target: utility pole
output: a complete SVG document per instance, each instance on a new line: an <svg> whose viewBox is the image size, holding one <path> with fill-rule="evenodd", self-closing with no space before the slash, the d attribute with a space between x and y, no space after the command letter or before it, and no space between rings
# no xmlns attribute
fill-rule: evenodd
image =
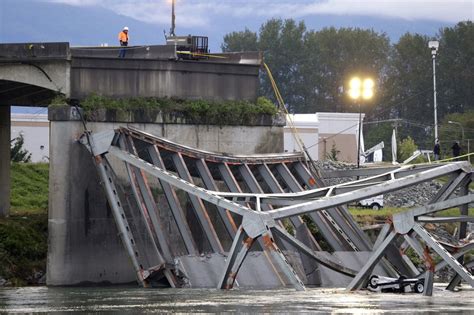
<svg viewBox="0 0 474 315"><path fill-rule="evenodd" d="M171 23L170 36L175 36L175 0L172 0L172 6Z"/></svg>

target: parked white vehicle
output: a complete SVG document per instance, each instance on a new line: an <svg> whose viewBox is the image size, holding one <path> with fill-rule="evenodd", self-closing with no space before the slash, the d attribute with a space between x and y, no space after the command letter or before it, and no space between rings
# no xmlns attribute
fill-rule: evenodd
<svg viewBox="0 0 474 315"><path fill-rule="evenodd" d="M358 206L362 207L371 208L374 210L378 210L384 207L384 202L383 195L379 195L373 197L358 201Z"/></svg>

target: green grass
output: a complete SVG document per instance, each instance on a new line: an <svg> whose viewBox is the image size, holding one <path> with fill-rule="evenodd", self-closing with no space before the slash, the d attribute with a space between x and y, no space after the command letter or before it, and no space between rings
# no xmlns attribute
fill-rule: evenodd
<svg viewBox="0 0 474 315"><path fill-rule="evenodd" d="M17 286L37 283L37 277L45 273L46 269L48 212L48 188L49 164L19 163L12 163L11 167L12 185L10 217L0 219L0 277L7 279L9 285Z"/></svg>
<svg viewBox="0 0 474 315"><path fill-rule="evenodd" d="M387 217L396 213L402 212L407 210L407 208L405 208L385 207L379 210L374 210L367 208L360 208L350 207L349 210L352 215L357 217L358 216L374 216Z"/></svg>
<svg viewBox="0 0 474 315"><path fill-rule="evenodd" d="M358 208L351 207L349 210L353 217L359 224L366 225L381 223L387 220L391 215L402 212L408 210L408 208L403 208L385 207L379 210L375 210L364 208ZM459 208L452 208L436 213L436 216L442 216L447 217L460 215ZM474 215L474 208L469 208L469 215L472 216ZM447 224L449 229L452 230L452 226L454 226L454 222L449 224Z"/></svg>
<svg viewBox="0 0 474 315"><path fill-rule="evenodd" d="M49 164L41 163L12 163L11 173L12 179L12 187L11 200L12 214L37 213L43 213L48 207L48 190Z"/></svg>
<svg viewBox="0 0 474 315"><path fill-rule="evenodd" d="M385 207L379 210L375 210L364 208L352 208L352 207L348 209L352 215L357 217L359 216L363 217L364 216L387 217L394 214L408 210L408 208ZM436 213L436 216L442 216L446 217L451 216L460 216L459 208L452 208ZM469 208L469 215L474 216L474 208Z"/></svg>
<svg viewBox="0 0 474 315"><path fill-rule="evenodd" d="M40 275L45 273L46 267L47 245L47 212L40 214L32 214L27 216L13 215L5 219L0 219L0 276L8 280L12 286L16 286L36 283L38 279L35 279L34 274Z"/></svg>

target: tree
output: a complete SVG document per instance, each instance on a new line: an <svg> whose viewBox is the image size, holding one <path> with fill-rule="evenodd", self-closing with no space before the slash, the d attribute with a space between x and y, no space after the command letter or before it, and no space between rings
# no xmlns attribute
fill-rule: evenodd
<svg viewBox="0 0 474 315"><path fill-rule="evenodd" d="M361 74L375 78L381 84L385 80L384 76L390 45L386 34L379 34L371 30L344 28L339 29L327 28L320 31L307 31L304 21L298 23L291 19L270 19L260 27L258 36L247 29L242 32L234 32L224 36L223 51L233 50L238 51L248 47L253 48L256 41L258 50L263 52L264 60L270 68L284 100L289 110L296 113L323 111L359 111L354 103L349 101L346 97L344 87L350 75ZM261 77L261 85L260 94L273 99L274 92L267 76L264 73ZM378 101L373 99L374 105ZM375 108L372 104L369 108Z"/></svg>
<svg viewBox="0 0 474 315"><path fill-rule="evenodd" d="M237 32L233 32L225 35L223 44L221 46L222 52L230 52L253 51L258 51L257 37L257 33L253 32L246 28L244 31Z"/></svg>
<svg viewBox="0 0 474 315"><path fill-rule="evenodd" d="M348 82L352 76L356 75L373 78L378 83L376 97L369 102L365 102L362 110L367 113L375 109L378 102L379 91L385 80L385 75L390 46L388 37L384 34L379 34L371 30L344 28L336 29L332 27L317 31L307 32L305 38L305 56L302 73L305 84L305 107L304 111L309 112L321 111L358 112L358 106L347 97L347 88Z"/></svg>
<svg viewBox="0 0 474 315"><path fill-rule="evenodd" d="M462 148L465 153L467 153L468 145L467 139L474 139L474 110L472 110L462 113L454 113L446 115L441 122L439 131L440 133L441 144L441 148L444 154L452 154L450 149L454 141L459 141ZM474 149L474 141L469 141L469 151L472 151L471 144ZM457 124L449 124L448 121L453 121L461 124L462 128ZM464 130L464 140L463 142L462 135L462 130Z"/></svg>
<svg viewBox="0 0 474 315"><path fill-rule="evenodd" d="M407 33L401 37L392 52L390 66L385 90L386 94L383 102L386 106L383 112L388 113L390 118L403 118L406 124L400 131L400 137L411 136L422 148L431 149L434 144L433 74L431 53L427 42L432 39L424 35ZM474 28L472 22L462 22L453 27L448 27L441 30L438 36L440 43L440 48L436 59L437 65L437 114L438 122L443 121L443 117L454 112L461 113L473 109L473 95L472 83L474 79L474 71L472 57L474 53L474 44L472 40L474 33ZM440 137L442 144L445 135L440 131Z"/></svg>
<svg viewBox="0 0 474 315"><path fill-rule="evenodd" d="M394 49L391 56L391 66L389 70L384 97L385 112L388 113L390 118L399 118L411 121L415 121L419 124L432 127L434 119L433 116L433 83L432 79L431 54L427 44L429 40L428 37L416 34L414 35L407 33L401 37L398 43L394 45ZM409 135L417 142L423 142L433 129L424 130L412 124L409 124L400 130L400 136L405 137Z"/></svg>
<svg viewBox="0 0 474 315"><path fill-rule="evenodd" d="M303 38L306 28L304 22L297 23L291 19L284 20L278 19L271 19L261 26L259 33L258 48L263 52L264 60L271 70L277 85L290 112L296 112L299 106L303 103L302 90L304 83L304 79L301 75L300 70L300 62L304 55L303 48ZM261 95L274 99L274 92L267 75L265 74L261 76L261 87L260 91Z"/></svg>
<svg viewBox="0 0 474 315"><path fill-rule="evenodd" d="M462 113L470 110L474 110L474 91L473 87L474 77L474 25L472 21L459 22L455 27L446 27L440 31L440 48L438 58L439 66L437 70L439 114L441 118L446 114L455 112Z"/></svg>
<svg viewBox="0 0 474 315"><path fill-rule="evenodd" d="M20 134L14 141L12 146L11 149L11 161L14 162L24 162L26 163L31 161L31 154L27 150L23 148L24 142L24 138L22 134Z"/></svg>
<svg viewBox="0 0 474 315"><path fill-rule="evenodd" d="M410 136L408 136L408 137L404 139L398 144L397 155L397 161L401 161L401 162L407 159L411 156L412 156L415 151L418 150L418 147Z"/></svg>
<svg viewBox="0 0 474 315"><path fill-rule="evenodd" d="M371 76L377 80L375 96L370 103L364 102L361 109L366 114L367 120L380 120L390 118L403 118L398 135L401 139L410 136L422 149L432 149L434 142L434 127L432 61L428 40L435 39L424 35L407 33L402 36L397 43L391 45L386 34L355 28L327 28L317 31L307 30L304 22L297 23L293 20L271 19L263 24L257 34L248 30L228 34L224 39L223 50L259 50L263 52L265 61L271 69L276 82L290 112L297 113L324 111L347 112L358 112L358 105L348 99L345 88L347 81L352 75ZM443 28L436 37L440 42L440 48L437 59L437 79L438 121L441 122L446 115L453 113L463 113L473 110L474 54L474 26L471 21L459 22L456 26ZM274 93L266 74L261 74L260 95L274 99Z"/></svg>

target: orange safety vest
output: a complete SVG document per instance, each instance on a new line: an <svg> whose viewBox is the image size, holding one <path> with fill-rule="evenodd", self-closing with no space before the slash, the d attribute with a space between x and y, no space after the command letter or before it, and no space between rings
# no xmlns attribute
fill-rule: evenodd
<svg viewBox="0 0 474 315"><path fill-rule="evenodd" d="M128 34L124 33L126 32L121 31L118 36L119 41L126 42L128 42Z"/></svg>

